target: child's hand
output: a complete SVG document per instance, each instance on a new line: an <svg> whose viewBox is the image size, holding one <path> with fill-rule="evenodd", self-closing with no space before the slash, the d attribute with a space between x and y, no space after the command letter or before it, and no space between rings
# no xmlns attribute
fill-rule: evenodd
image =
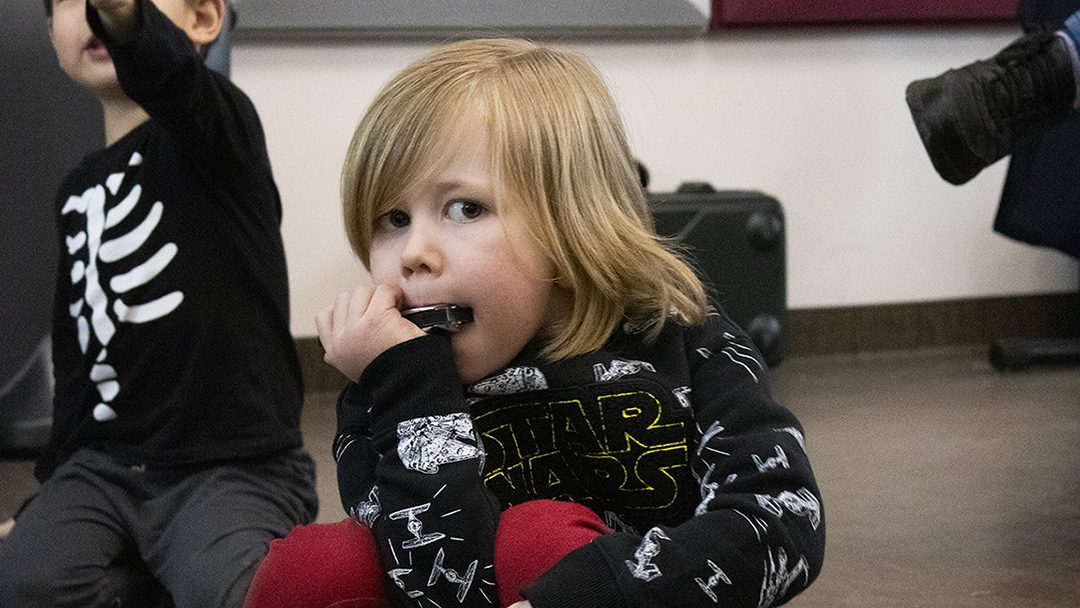
<svg viewBox="0 0 1080 608"><path fill-rule="evenodd" d="M138 18L136 0L88 0L89 4L97 11L103 26L113 40L120 42L127 41L138 25Z"/></svg>
<svg viewBox="0 0 1080 608"><path fill-rule="evenodd" d="M524 601L516 602L507 608L532 608L530 602L526 600L522 600Z"/></svg>
<svg viewBox="0 0 1080 608"><path fill-rule="evenodd" d="M399 289L385 285L374 286L360 285L352 291L339 294L335 303L322 310L315 319L320 341L326 353L323 359L355 383L371 362L385 350L408 340L425 335L417 326L402 317L398 309L402 296Z"/></svg>

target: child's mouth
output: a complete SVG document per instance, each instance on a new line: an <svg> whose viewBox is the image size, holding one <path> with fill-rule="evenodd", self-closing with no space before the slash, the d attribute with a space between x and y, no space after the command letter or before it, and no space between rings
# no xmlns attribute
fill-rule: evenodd
<svg viewBox="0 0 1080 608"><path fill-rule="evenodd" d="M110 59L109 53L107 48L102 41L95 37L94 37L89 40L83 50L94 60L101 61Z"/></svg>

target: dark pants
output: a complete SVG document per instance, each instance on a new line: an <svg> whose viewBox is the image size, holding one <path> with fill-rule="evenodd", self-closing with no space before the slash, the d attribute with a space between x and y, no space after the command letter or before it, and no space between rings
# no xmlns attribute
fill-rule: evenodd
<svg viewBox="0 0 1080 608"><path fill-rule="evenodd" d="M312 521L317 511L313 462L308 454L299 448L256 461L234 462L199 468L159 469L121 464L103 453L83 449L58 468L20 515L9 538L0 545L0 606L29 607L159 606L172 604L179 608L240 607L257 564L265 557L270 540L286 535L293 526Z"/></svg>

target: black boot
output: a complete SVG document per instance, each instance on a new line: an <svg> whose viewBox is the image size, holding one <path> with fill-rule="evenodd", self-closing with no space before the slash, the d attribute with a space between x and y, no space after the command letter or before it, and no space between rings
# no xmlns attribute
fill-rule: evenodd
<svg viewBox="0 0 1080 608"><path fill-rule="evenodd" d="M989 60L978 61L958 69L949 70L934 78L915 81L907 86L906 99L921 139L937 172L947 181L957 185L965 183L986 167L1008 154L1015 139L1067 117L1072 110L1077 90L1070 56L1064 41L1052 33L1033 33L1018 39Z"/></svg>

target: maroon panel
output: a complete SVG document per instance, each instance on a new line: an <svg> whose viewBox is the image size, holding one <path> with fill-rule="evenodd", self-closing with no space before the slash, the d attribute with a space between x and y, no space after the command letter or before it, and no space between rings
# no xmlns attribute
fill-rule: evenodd
<svg viewBox="0 0 1080 608"><path fill-rule="evenodd" d="M971 21L994 21L1017 22L1018 0L712 0L711 29L741 25L778 24L873 23L903 22L912 23L937 23Z"/></svg>

